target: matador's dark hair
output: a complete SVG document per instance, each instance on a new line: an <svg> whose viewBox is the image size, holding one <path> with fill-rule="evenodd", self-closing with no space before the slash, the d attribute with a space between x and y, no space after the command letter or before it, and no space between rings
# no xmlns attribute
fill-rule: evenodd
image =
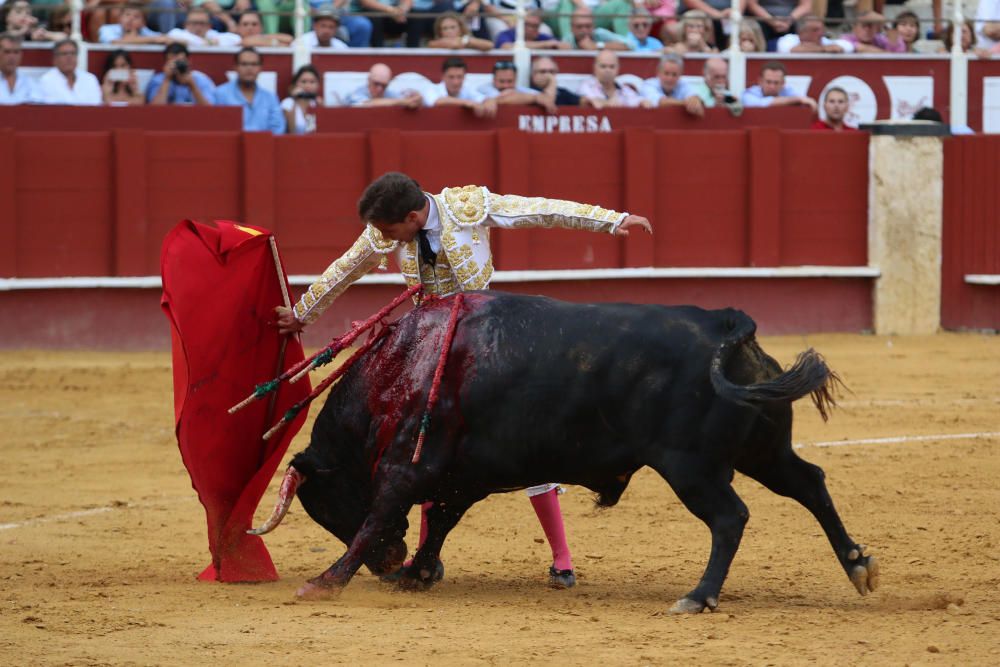
<svg viewBox="0 0 1000 667"><path fill-rule="evenodd" d="M358 212L362 221L366 223L374 221L386 224L400 224L410 212L422 210L426 202L424 194L418 183L407 175L399 172L389 172L378 178L366 188L358 202Z"/></svg>

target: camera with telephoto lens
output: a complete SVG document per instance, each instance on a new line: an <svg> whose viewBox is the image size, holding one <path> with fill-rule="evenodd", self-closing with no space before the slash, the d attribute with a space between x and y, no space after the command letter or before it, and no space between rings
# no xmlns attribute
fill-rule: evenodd
<svg viewBox="0 0 1000 667"><path fill-rule="evenodd" d="M183 59L175 60L174 67L176 74L183 74L187 73L189 66L188 61Z"/></svg>

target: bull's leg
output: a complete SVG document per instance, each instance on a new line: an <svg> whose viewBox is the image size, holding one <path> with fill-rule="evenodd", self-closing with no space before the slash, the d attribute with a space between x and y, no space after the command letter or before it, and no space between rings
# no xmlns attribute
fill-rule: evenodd
<svg viewBox="0 0 1000 667"><path fill-rule="evenodd" d="M409 504L400 501L398 494L383 494L374 501L371 511L356 534L347 551L327 570L319 576L310 580L297 591L296 595L301 598L312 599L327 597L338 594L347 584L363 563L371 548L389 532L387 528L405 522L405 509Z"/></svg>
<svg viewBox="0 0 1000 667"><path fill-rule="evenodd" d="M795 499L813 514L823 528L841 565L860 594L865 595L879 586L879 567L875 557L863 555L864 547L851 539L843 525L825 485L825 475L822 469L798 457L789 447L770 460L753 460L740 463L736 469L756 480L775 493Z"/></svg>
<svg viewBox="0 0 1000 667"><path fill-rule="evenodd" d="M398 582L401 587L410 589L421 588L429 588L443 577L443 569L440 558L440 551L447 536L468 509L474 503L452 499L446 502L432 502L426 511L427 525L427 536L408 566L404 567Z"/></svg>
<svg viewBox="0 0 1000 667"><path fill-rule="evenodd" d="M673 605L670 611L676 613L700 613L707 607L713 610L718 606L720 591L740 543L745 525L749 517L748 509L730 485L732 475L731 471L702 472L709 467L688 461L682 464L662 468L654 466L668 482L688 509L708 526L711 532L712 542L709 560L704 573L696 587Z"/></svg>

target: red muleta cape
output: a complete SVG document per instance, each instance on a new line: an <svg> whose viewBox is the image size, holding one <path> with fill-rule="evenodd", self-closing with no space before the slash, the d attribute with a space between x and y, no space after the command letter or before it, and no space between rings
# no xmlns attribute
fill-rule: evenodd
<svg viewBox="0 0 1000 667"><path fill-rule="evenodd" d="M270 395L229 416L227 410L252 392L256 384L269 380L304 358L298 337L289 337L281 367L277 366L282 337L274 326L273 308L284 303L267 230L218 220L213 227L188 220L179 223L165 238L160 259L163 284L162 308L171 323L176 434L182 458L206 513L212 563L197 577L201 580L243 582L275 580L279 577L261 537L247 535L255 510L291 440L306 419L306 410L271 440L265 442L261 435L293 405L311 392L308 377L293 385L282 384L269 418Z"/></svg>

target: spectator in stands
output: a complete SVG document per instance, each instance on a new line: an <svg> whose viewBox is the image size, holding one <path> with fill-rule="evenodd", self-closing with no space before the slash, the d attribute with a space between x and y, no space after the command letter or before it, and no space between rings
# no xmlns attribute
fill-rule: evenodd
<svg viewBox="0 0 1000 667"><path fill-rule="evenodd" d="M700 117L704 115L704 104L693 87L682 80L684 61L679 54L667 53L662 56L656 70L656 76L647 79L640 91L643 97L653 106L684 106L687 112Z"/></svg>
<svg viewBox="0 0 1000 667"><path fill-rule="evenodd" d="M205 8L195 7L188 11L184 24L184 28L174 28L167 33L167 37L174 41L182 42L190 46L216 46L231 47L240 45L241 38L238 34L230 32L219 32L211 28L211 16Z"/></svg>
<svg viewBox="0 0 1000 667"><path fill-rule="evenodd" d="M556 113L555 95L546 95L545 92L517 86L516 81L516 66L511 60L499 60L493 66L493 81L479 88L478 92L482 94L486 100L492 100L499 105L538 105L550 113Z"/></svg>
<svg viewBox="0 0 1000 667"><path fill-rule="evenodd" d="M191 0L148 0L148 22L153 29L165 34L176 28L183 26L186 11L191 5Z"/></svg>
<svg viewBox="0 0 1000 667"><path fill-rule="evenodd" d="M467 71L467 65L463 58L453 56L445 59L442 66L442 81L427 91L424 97L425 106L460 106L471 110L479 117L494 117L496 112L496 104L492 102L488 103L483 95L466 84L465 79Z"/></svg>
<svg viewBox="0 0 1000 667"><path fill-rule="evenodd" d="M301 135L316 132L316 108L323 105L320 89L320 75L314 66L307 64L299 68L294 74L289 87L289 97L282 100L280 106L284 114L288 133Z"/></svg>
<svg viewBox="0 0 1000 667"><path fill-rule="evenodd" d="M293 36L281 33L269 34L264 34L261 14L255 10L247 10L240 15L236 27L236 32L240 37L242 46L260 47L264 46L275 47L292 45Z"/></svg>
<svg viewBox="0 0 1000 667"><path fill-rule="evenodd" d="M718 106L726 106L732 109L738 108L739 101L728 88L728 61L718 57L712 57L705 60L702 81L694 86L694 90L706 108L712 108Z"/></svg>
<svg viewBox="0 0 1000 667"><path fill-rule="evenodd" d="M100 83L94 75L84 70L77 69L78 61L78 48L75 42L65 38L55 43L53 50L54 67L48 70L39 80L39 97L42 102L48 104L81 105L102 105L102 95Z"/></svg>
<svg viewBox="0 0 1000 667"><path fill-rule="evenodd" d="M972 20L967 20L963 22L961 30L961 50L965 52L975 51L974 34L974 28ZM954 43L954 32L949 21L948 26L943 35L944 48L946 52L950 52Z"/></svg>
<svg viewBox="0 0 1000 667"><path fill-rule="evenodd" d="M681 41L664 49L676 53L714 53L719 50L709 43L711 32L711 22L705 13L697 10L690 10L683 15L681 21Z"/></svg>
<svg viewBox="0 0 1000 667"><path fill-rule="evenodd" d="M558 66L552 58L545 56L533 58L531 71L530 84L532 89L544 93L553 100L556 106L593 106L590 100L564 88L558 86L557 78L558 72Z"/></svg>
<svg viewBox="0 0 1000 667"><path fill-rule="evenodd" d="M672 44L678 40L680 33L680 28L678 18L678 0L645 0L642 4L650 13L652 18L651 34L657 35L661 42L665 44ZM686 7L690 9L698 9L686 3Z"/></svg>
<svg viewBox="0 0 1000 667"><path fill-rule="evenodd" d="M253 8L253 0L193 0L194 7L205 9L215 20L216 25L224 26L226 31L235 34L237 25L233 17Z"/></svg>
<svg viewBox="0 0 1000 667"><path fill-rule="evenodd" d="M262 57L253 47L242 47L236 56L237 75L235 79L220 85L213 92L213 103L218 106L241 106L243 111L243 131L269 131L275 134L283 134L285 130L285 118L278 99L275 94L260 87L256 82L262 66Z"/></svg>
<svg viewBox="0 0 1000 667"><path fill-rule="evenodd" d="M341 10L340 22L341 26L340 33L342 41L346 41L350 48L366 48L370 46L373 27L372 20L368 17L347 12L349 0L334 0L334 7ZM315 6L327 2L330 0L309 0Z"/></svg>
<svg viewBox="0 0 1000 667"><path fill-rule="evenodd" d="M977 42L976 46L981 49L988 50L994 50L1000 42L1000 0L979 0L975 21Z"/></svg>
<svg viewBox="0 0 1000 667"><path fill-rule="evenodd" d="M628 24L629 32L626 38L626 43L632 51L643 52L660 52L663 48L663 43L657 38L650 36L653 20L649 11L644 7L635 7L630 15Z"/></svg>
<svg viewBox="0 0 1000 667"><path fill-rule="evenodd" d="M385 36L398 37L405 34L406 47L420 47L422 38L431 36L435 16L430 16L452 9L452 0L357 0L364 11L377 13L371 17L373 27L371 42L372 46L380 47L384 45ZM416 16L412 14L421 14L424 16Z"/></svg>
<svg viewBox="0 0 1000 667"><path fill-rule="evenodd" d="M740 50L746 53L758 53L767 51L767 44L761 27L759 22L751 18L743 18L740 24Z"/></svg>
<svg viewBox="0 0 1000 667"><path fill-rule="evenodd" d="M845 119L849 109L849 96L844 88L832 87L827 90L823 100L823 109L826 120L818 119L812 124L811 129L818 130L851 131L856 129L845 124Z"/></svg>
<svg viewBox="0 0 1000 667"><path fill-rule="evenodd" d="M40 101L35 81L30 77L18 72L22 57L22 36L4 32L0 37L0 105L11 105L32 103Z"/></svg>
<svg viewBox="0 0 1000 667"><path fill-rule="evenodd" d="M524 38L526 47L533 50L544 49L570 49L569 45L554 38L552 34L543 31L543 22L542 13L538 10L532 10L526 14L524 22ZM494 48L509 50L513 48L516 37L516 28L509 28L497 34L494 44Z"/></svg>
<svg viewBox="0 0 1000 667"><path fill-rule="evenodd" d="M588 8L578 8L573 12L570 22L570 34L562 39L573 49L592 50L601 50L605 49L618 50L628 50L628 46L625 42L625 38L603 28L595 28L594 16L592 11Z"/></svg>
<svg viewBox="0 0 1000 667"><path fill-rule="evenodd" d="M340 24L342 13L331 5L325 5L313 11L312 16L313 30L302 35L301 39L310 49L319 47L337 49L348 49L348 44L336 37Z"/></svg>
<svg viewBox="0 0 1000 667"><path fill-rule="evenodd" d="M765 39L769 42L793 31L795 23L799 18L813 11L811 0L747 0L746 13L760 20Z"/></svg>
<svg viewBox="0 0 1000 667"><path fill-rule="evenodd" d="M584 80L580 87L580 94L591 99L596 108L613 107L637 107L652 108L652 103L642 97L637 90L626 84L621 84L616 81L619 71L619 60L617 55L612 51L606 49L601 51L595 56L594 65L594 75Z"/></svg>
<svg viewBox="0 0 1000 667"><path fill-rule="evenodd" d="M775 61L769 61L763 65L758 83L744 91L742 101L744 107L806 106L815 112L817 108L816 101L808 97L799 95L785 82L786 68L782 63Z"/></svg>
<svg viewBox="0 0 1000 667"><path fill-rule="evenodd" d="M706 41L710 44L721 45L725 44L726 36L723 23L727 25L731 14L731 0L683 0L683 6L687 8L688 12L693 11L702 12L711 22L710 33L711 37ZM671 27L676 38L668 40L669 36L661 29L660 37L665 43L683 41L683 34L682 25ZM745 0L740 3L743 7L743 17L747 17ZM682 15L680 23L684 21Z"/></svg>
<svg viewBox="0 0 1000 667"><path fill-rule="evenodd" d="M852 44L857 53L879 53L886 52L901 53L905 51L905 46L897 36L896 41L890 41L882 31L885 21L882 15L872 11L868 11L859 15L855 22L851 32L844 35L840 39Z"/></svg>
<svg viewBox="0 0 1000 667"><path fill-rule="evenodd" d="M433 37L426 45L431 48L454 49L473 49L487 52L493 48L493 43L489 40L473 36L463 18L457 12L445 12L437 17L433 26Z"/></svg>
<svg viewBox="0 0 1000 667"><path fill-rule="evenodd" d="M165 50L165 60L163 70L153 75L146 89L146 102L154 105L177 104L211 105L215 86L210 78L201 72L193 70L187 46L183 43L175 42L168 45Z"/></svg>
<svg viewBox="0 0 1000 667"><path fill-rule="evenodd" d="M28 0L9 0L3 8L5 32L14 35L19 36L25 41L54 41L63 39L67 36L60 32L49 32L44 26L40 25L37 18L33 16L31 6Z"/></svg>
<svg viewBox="0 0 1000 667"><path fill-rule="evenodd" d="M516 25L516 15L517 5L516 0L468 0L461 9L467 19L477 17L482 20L485 33L492 41L496 42L500 35ZM527 12L538 12L544 4L552 11L556 11L560 0L525 0L524 7ZM547 25L540 26L542 34L551 35L552 29ZM572 7L566 11L572 11Z"/></svg>
<svg viewBox="0 0 1000 667"><path fill-rule="evenodd" d="M118 23L103 25L99 28L98 41L105 44L168 44L170 40L161 34L146 27L143 6L136 2L130 2L121 9Z"/></svg>
<svg viewBox="0 0 1000 667"><path fill-rule="evenodd" d="M825 25L822 19L814 14L805 14L797 21L797 33L791 33L783 36L777 40L776 49L778 53L850 53L854 51L853 43L841 39L833 40L825 36Z"/></svg>
<svg viewBox="0 0 1000 667"><path fill-rule="evenodd" d="M117 106L138 105L145 105L145 99L139 87L130 54L122 48L109 53L105 61L101 82L102 95L104 104Z"/></svg>
<svg viewBox="0 0 1000 667"><path fill-rule="evenodd" d="M628 18L632 9L636 4L635 0L541 0L540 5L545 12L553 12L551 5L559 1L554 11L559 15L557 22L559 36L565 41L572 32L572 15L581 9L588 10L591 14L595 24L594 37L599 41L611 42L613 35L615 40L623 40L628 33ZM646 0L642 0L639 4L644 4Z"/></svg>
<svg viewBox="0 0 1000 667"><path fill-rule="evenodd" d="M348 13L349 0L308 0L314 16L318 14L332 14L336 17L338 24L336 31L337 39L352 48L365 48L370 46L372 31L372 21L366 16ZM279 31L279 16L268 16L268 12L293 12L295 7L295 0L255 0L258 9L265 13L262 19L265 33L270 35Z"/></svg>
<svg viewBox="0 0 1000 667"><path fill-rule="evenodd" d="M70 37L72 32L72 11L71 7L65 4L55 6L50 8L48 14L48 28L50 37L53 41ZM44 4L39 1L39 5Z"/></svg>
<svg viewBox="0 0 1000 667"><path fill-rule="evenodd" d="M904 52L910 53L915 52L914 45L921 39L920 30L920 24L918 16L912 11L906 10L895 16L894 23L894 35L904 44ZM892 36L890 36L890 41L894 41Z"/></svg>
<svg viewBox="0 0 1000 667"><path fill-rule="evenodd" d="M423 103L423 97L416 91L410 90L400 94L390 90L389 86L392 80L392 71L388 66L382 63L377 63L369 69L366 85L357 89L347 97L346 103L351 106L401 106L412 109L419 108Z"/></svg>

